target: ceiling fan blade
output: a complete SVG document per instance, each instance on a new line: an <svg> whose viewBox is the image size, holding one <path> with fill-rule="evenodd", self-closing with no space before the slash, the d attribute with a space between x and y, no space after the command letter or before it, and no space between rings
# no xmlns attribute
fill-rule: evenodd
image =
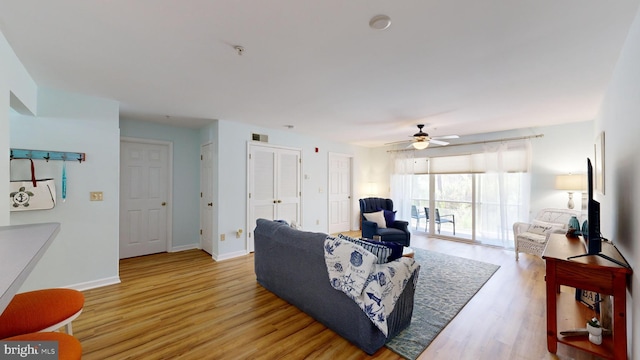
<svg viewBox="0 0 640 360"><path fill-rule="evenodd" d="M449 144L448 142L437 140L432 138L432 139L429 140L430 143L433 144L444 146Z"/></svg>
<svg viewBox="0 0 640 360"><path fill-rule="evenodd" d="M383 145L392 145L408 143L412 143L414 141L412 140L401 140L403 141L398 141L386 143Z"/></svg>
<svg viewBox="0 0 640 360"><path fill-rule="evenodd" d="M460 137L457 135L447 135L445 136L437 136L431 138L433 139L456 139Z"/></svg>

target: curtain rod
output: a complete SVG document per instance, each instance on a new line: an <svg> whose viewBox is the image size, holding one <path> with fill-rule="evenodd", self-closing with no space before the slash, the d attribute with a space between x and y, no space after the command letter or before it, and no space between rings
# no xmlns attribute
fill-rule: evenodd
<svg viewBox="0 0 640 360"><path fill-rule="evenodd" d="M535 138L539 138L544 136L544 134L536 134L538 135L525 136L508 138L491 140L479 141L465 143L455 144L446 145L447 148L451 147L468 145L483 144L501 142L506 142L513 141L530 139ZM398 152L411 151L415 151L418 149L408 148L407 149L393 150L387 150L387 152Z"/></svg>

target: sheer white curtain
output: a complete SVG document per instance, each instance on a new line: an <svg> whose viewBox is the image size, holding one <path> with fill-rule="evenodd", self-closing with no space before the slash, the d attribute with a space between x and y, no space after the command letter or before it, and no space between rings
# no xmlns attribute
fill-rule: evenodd
<svg viewBox="0 0 640 360"><path fill-rule="evenodd" d="M396 219L410 221L411 219L411 204L412 192L413 176L417 169L424 168L426 172L426 159L419 161L415 157L415 151L392 151L390 158L391 163L390 167L392 171L390 182L390 193L391 197L394 202L394 208L397 212Z"/></svg>
<svg viewBox="0 0 640 360"><path fill-rule="evenodd" d="M513 249L514 245L512 227L513 223L527 218L530 198L530 180L531 148L529 139L524 141L485 145L484 152L480 158L484 172L476 178L476 237L478 241Z"/></svg>

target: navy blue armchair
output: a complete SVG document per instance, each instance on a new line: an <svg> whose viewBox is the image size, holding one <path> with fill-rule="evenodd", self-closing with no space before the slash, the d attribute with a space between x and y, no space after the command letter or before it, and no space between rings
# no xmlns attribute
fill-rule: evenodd
<svg viewBox="0 0 640 360"><path fill-rule="evenodd" d="M377 212L381 210L387 210L393 212L393 202L391 199L377 198L369 198L359 199L362 223L362 237L372 239L375 235L379 235L381 241L394 242L406 246L410 246L410 233L408 227L408 221L398 220L386 224L386 228L379 227L377 222L372 221L368 221L364 215L366 213L370 213Z"/></svg>

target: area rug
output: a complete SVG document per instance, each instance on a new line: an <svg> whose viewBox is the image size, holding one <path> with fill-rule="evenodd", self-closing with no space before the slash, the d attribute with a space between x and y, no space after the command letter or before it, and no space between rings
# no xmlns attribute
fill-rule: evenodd
<svg viewBox="0 0 640 360"><path fill-rule="evenodd" d="M492 276L498 270L500 266L421 249L414 248L416 261L421 265L418 284L415 292L414 309L411 325L387 343L386 346L393 351L409 360L415 360L420 354Z"/></svg>

